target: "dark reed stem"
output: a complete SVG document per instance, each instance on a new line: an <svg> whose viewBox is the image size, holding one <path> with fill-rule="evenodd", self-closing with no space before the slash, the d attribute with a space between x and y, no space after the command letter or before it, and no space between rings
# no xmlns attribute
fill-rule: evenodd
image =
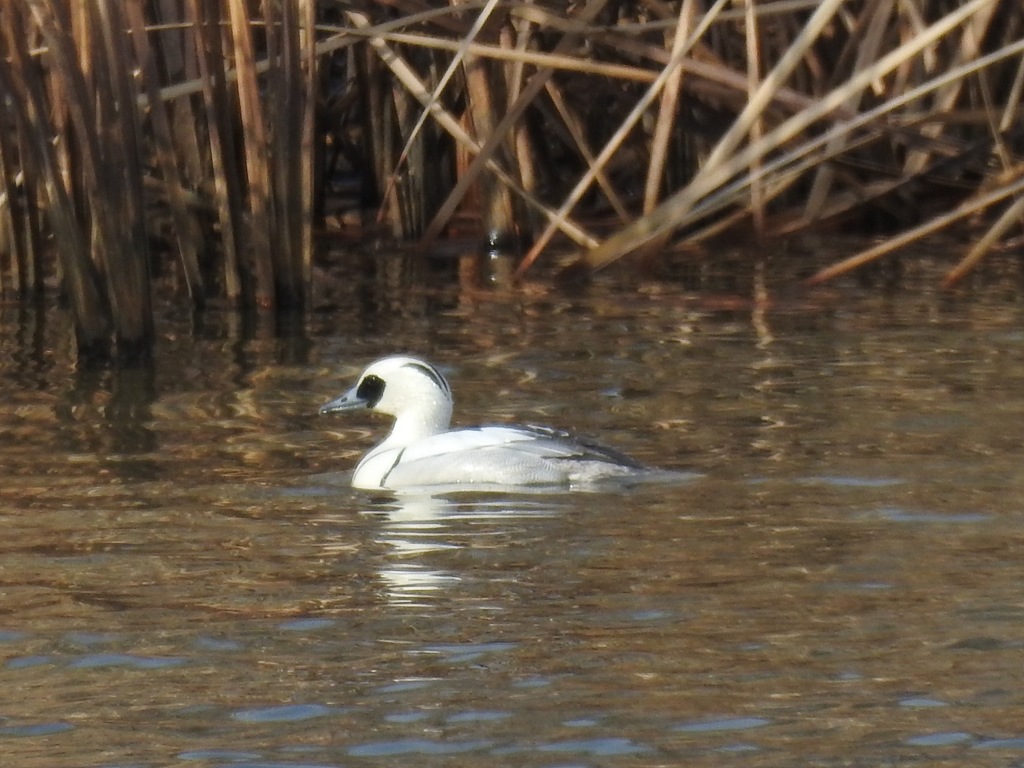
<svg viewBox="0 0 1024 768"><path fill-rule="evenodd" d="M187 7L188 20L195 38L196 64L201 85L204 121L208 143L205 149L208 156L213 185L213 199L220 233L223 256L223 281L225 298L231 306L240 307L246 302L245 286L248 282L242 255L246 246L243 223L242 185L236 160L234 132L231 114L220 25L219 4L206 3L201 0L188 0Z"/></svg>
<svg viewBox="0 0 1024 768"><path fill-rule="evenodd" d="M174 141L171 118L166 104L159 94L160 73L145 25L142 0L130 0L124 5L135 50L135 57L140 62L141 82L145 92L154 147L155 160L163 182L162 189L172 221L172 235L180 262L188 294L195 308L202 309L206 299L203 275L198 261L201 248L199 224L189 207Z"/></svg>
<svg viewBox="0 0 1024 768"><path fill-rule="evenodd" d="M80 225L73 201L59 166L53 145L47 138L56 134L56 128L50 121L50 110L41 71L29 55L23 30L25 20L15 2L8 2L3 10L8 23L3 25L6 58L11 67L0 67L0 91L11 108L21 138L22 166L25 173L27 194L32 194L37 184L42 185L47 205L47 216L56 241L60 244L56 251L61 267L65 290L71 306L78 347L87 356L104 354L111 322L109 310L101 291L97 271L91 260L85 232Z"/></svg>

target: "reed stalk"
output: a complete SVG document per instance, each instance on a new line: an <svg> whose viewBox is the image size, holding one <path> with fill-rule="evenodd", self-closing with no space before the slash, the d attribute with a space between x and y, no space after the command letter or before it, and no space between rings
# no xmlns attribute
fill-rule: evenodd
<svg viewBox="0 0 1024 768"><path fill-rule="evenodd" d="M215 290L231 305L289 308L308 306L312 267L317 141L314 114L319 89L318 56L315 6L311 0L291 0L266 6L264 16L253 16L247 3L213 4L189 0L181 4L180 17L166 20L155 14L174 10L174 4L105 0L4 0L0 5L3 32L0 60L0 93L10 108L0 136L0 231L6 230L7 273L21 294L41 284L48 256L40 246L44 215L84 356L130 359L147 355L153 335L154 242L168 242L190 302L200 309ZM168 77L189 77L185 82L169 83Z"/></svg>
<svg viewBox="0 0 1024 768"><path fill-rule="evenodd" d="M233 123L230 107L227 75L220 31L220 17L215 13L216 5L196 0L188 0L184 11L194 37L195 65L198 75L197 81L202 98L202 110L195 113L202 116L206 141L196 138L200 167L207 166L213 189L212 203L214 207L223 251L223 267L222 276L225 299L230 306L238 307L247 301L252 281L247 279L243 257L246 245L243 223L243 188L236 157Z"/></svg>
<svg viewBox="0 0 1024 768"><path fill-rule="evenodd" d="M85 233L79 225L77 213L65 178L61 172L56 151L48 137L56 135L56 126L52 121L43 73L33 60L26 44L30 17L15 0L7 0L2 9L7 23L3 25L4 55L10 66L0 67L0 92L10 108L19 142L17 156L5 155L5 165L19 159L25 176L25 195L33 195L40 187L45 198L47 217L54 236L62 244L58 252L67 297L71 306L78 348L88 356L102 354L106 344L111 320L109 310L102 296L99 275L91 259ZM5 142L5 150L10 153L14 147Z"/></svg>
<svg viewBox="0 0 1024 768"><path fill-rule="evenodd" d="M58 271L83 356L144 357L153 337L153 297L183 293L197 311L210 304L281 311L310 307L317 231L334 176L356 173L374 214L395 239L415 241L421 254L454 228L475 220L481 240L519 237L528 250L515 269L523 277L539 262L573 257L575 269L594 272L638 254L656 260L664 249L709 247L715 238L783 238L819 227L882 220L884 241L816 273L813 282L832 278L953 225L976 235L946 276L951 286L1024 227L1020 179L1024 162L1024 8L1012 0L922 0L646 1L587 0L568 7L548 0L468 0L430 7L418 0L356 1L329 8L310 0L257 3L147 3L142 0L0 0L0 96L6 108L0 130L0 291L37 296L46 276Z"/></svg>
<svg viewBox="0 0 1024 768"><path fill-rule="evenodd" d="M201 309L205 305L206 292L199 260L201 250L200 229L197 221L189 209L184 180L179 166L168 105L159 96L160 73L155 51L150 44L141 0L129 0L124 7L136 58L141 66L141 82L149 109L149 118L156 162L163 180L167 206L172 222L173 239L181 267L188 295L196 308Z"/></svg>
<svg viewBox="0 0 1024 768"><path fill-rule="evenodd" d="M485 166L493 170L499 166L494 157L517 121L545 86L552 74L550 70L542 69L537 71L506 111L499 124L489 131L489 139L483 144L474 160L460 177L454 189L433 219L424 236L424 244L429 245L447 223L463 196ZM549 215L549 226L551 230L560 229L582 244L594 242L591 236L565 216ZM590 21L605 7L605 0L589 0L578 13L582 21ZM576 36L566 35L555 45L555 54L569 48L577 42ZM532 198L522 189L522 197L529 203ZM510 185L514 191L520 189L517 185Z"/></svg>
<svg viewBox="0 0 1024 768"><path fill-rule="evenodd" d="M482 162L498 181L510 189L527 204L543 214L550 217L552 213L547 205L526 190L493 158L491 148L485 148L461 123L458 117L430 98L431 89L427 87L413 67L387 43L390 33L377 34L366 14L347 12L348 17L360 32L368 36L370 45L403 87L430 112L432 117L459 145L473 155L483 155ZM565 220L558 223L558 228L576 242L588 246L596 244L595 240L576 223ZM495 141L504 134L497 129L491 138Z"/></svg>
<svg viewBox="0 0 1024 768"><path fill-rule="evenodd" d="M928 46L934 44L985 6L987 0L977 0L967 3L916 34L907 42L869 66L857 72L818 101L804 108L758 140L741 149L740 144L755 119L771 102L774 92L814 41L838 7L839 0L820 4L803 31L718 143L695 178L649 214L639 218L581 257L582 266L591 270L603 268L652 238L682 226L694 205L738 174L749 172L764 156L781 148L785 143L798 138L800 133L832 112L871 84L912 59Z"/></svg>

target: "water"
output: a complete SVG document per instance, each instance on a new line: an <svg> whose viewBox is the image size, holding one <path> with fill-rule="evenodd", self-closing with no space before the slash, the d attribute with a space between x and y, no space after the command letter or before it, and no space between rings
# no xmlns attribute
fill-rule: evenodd
<svg viewBox="0 0 1024 768"><path fill-rule="evenodd" d="M645 282L568 297L540 294L518 301L423 293L406 309L386 297L315 316L305 337L210 314L202 328L164 317L156 365L149 372L76 372L61 326L7 309L0 321L0 596L0 764L16 766L305 766L1003 765L1024 762L1024 557L1024 430L1024 319L1015 295L986 294L953 300L870 290L824 293L757 308L715 292ZM397 350L417 351L446 367L456 391L458 422L521 421L574 427L651 463L695 473L684 483L605 494L391 498L348 490L343 474L386 425L367 416L316 417L316 407L347 386L368 360Z"/></svg>

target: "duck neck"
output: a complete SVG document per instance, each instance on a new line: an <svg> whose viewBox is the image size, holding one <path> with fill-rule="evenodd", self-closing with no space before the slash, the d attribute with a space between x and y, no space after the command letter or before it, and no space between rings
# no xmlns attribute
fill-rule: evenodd
<svg viewBox="0 0 1024 768"><path fill-rule="evenodd" d="M417 441L446 431L450 425L451 413L451 404L432 402L419 407L403 411L401 415L397 417L391 432L385 443L391 446L407 445Z"/></svg>

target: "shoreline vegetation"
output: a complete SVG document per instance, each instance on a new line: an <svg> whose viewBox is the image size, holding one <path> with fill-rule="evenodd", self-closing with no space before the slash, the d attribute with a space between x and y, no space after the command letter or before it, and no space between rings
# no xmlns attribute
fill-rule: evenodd
<svg viewBox="0 0 1024 768"><path fill-rule="evenodd" d="M146 357L152 344L154 291L164 291L199 310L209 304L288 311L310 308L318 252L328 240L399 242L427 256L445 239L470 233L482 265L505 264L487 278L512 288L543 261L570 276L657 259L665 250L693 252L706 259L721 240L761 242L825 231L872 233L876 244L812 275L810 284L832 279L942 231L967 232L967 246L942 283L952 287L992 250L1021 249L1024 220L1024 10L1018 0L688 0L474 1L431 4L416 0L334 3L294 0L206 3L201 0L6 0L0 7L0 294L6 302L42 295L55 276L73 317L80 356L97 359Z"/></svg>

